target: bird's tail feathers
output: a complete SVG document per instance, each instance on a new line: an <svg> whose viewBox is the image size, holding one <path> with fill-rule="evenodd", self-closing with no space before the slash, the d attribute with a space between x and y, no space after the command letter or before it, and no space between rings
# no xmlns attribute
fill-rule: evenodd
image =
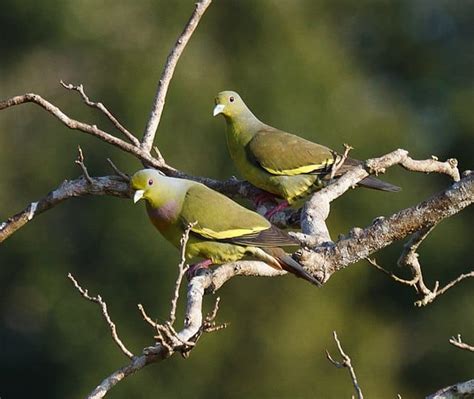
<svg viewBox="0 0 474 399"><path fill-rule="evenodd" d="M364 187L383 191L392 192L397 192L401 190L401 188L399 187L379 179L372 176L368 176L359 182L358 185Z"/></svg>
<svg viewBox="0 0 474 399"><path fill-rule="evenodd" d="M358 186L389 192L397 192L401 190L401 188L392 184L388 183L373 176L368 176L359 182ZM340 167L336 173L336 177L342 175L355 166L364 164L363 162L349 157L345 160L344 164Z"/></svg>
<svg viewBox="0 0 474 399"><path fill-rule="evenodd" d="M283 249L279 248L265 248L264 251L276 259L283 269L295 275L296 276L304 279L319 287L321 284L318 280L303 268L303 266L294 259L287 253Z"/></svg>

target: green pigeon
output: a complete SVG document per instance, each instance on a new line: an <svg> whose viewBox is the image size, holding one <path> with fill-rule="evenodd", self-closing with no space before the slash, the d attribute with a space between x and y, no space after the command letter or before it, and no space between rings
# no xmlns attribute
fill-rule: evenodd
<svg viewBox="0 0 474 399"><path fill-rule="evenodd" d="M284 200L266 215L268 217L298 200L325 186L329 183L333 165L338 163L342 157L334 151L324 146L272 127L260 121L248 108L238 93L231 91L223 91L217 95L213 115L222 114L226 120L227 128L227 145L232 159L242 176L255 186ZM371 176L357 183L361 186L385 191L398 192L400 188ZM337 171L333 177L338 177L354 166L363 162L347 158L344 163Z"/></svg>
<svg viewBox="0 0 474 399"><path fill-rule="evenodd" d="M131 179L131 187L134 191L134 203L145 198L148 215L152 223L168 241L179 248L181 238L188 225L192 224L186 248L186 258L200 257L205 259L195 266L207 267L211 264L219 264L236 261L248 256L260 260L277 269L284 269L317 285L318 281L303 269L301 265L282 249L281 247L298 246L298 242L283 231L273 225L262 216L241 206L227 197L197 182L165 176L153 169L146 169L136 172Z"/></svg>

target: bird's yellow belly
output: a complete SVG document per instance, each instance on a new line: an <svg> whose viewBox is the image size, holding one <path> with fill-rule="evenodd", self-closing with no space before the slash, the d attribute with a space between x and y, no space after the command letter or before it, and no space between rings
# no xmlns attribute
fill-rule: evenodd
<svg viewBox="0 0 474 399"><path fill-rule="evenodd" d="M226 243L207 241L196 241L188 243L186 254L187 258L200 257L200 258L209 259L215 264L219 264L236 261L244 257L246 252L246 248L242 246Z"/></svg>

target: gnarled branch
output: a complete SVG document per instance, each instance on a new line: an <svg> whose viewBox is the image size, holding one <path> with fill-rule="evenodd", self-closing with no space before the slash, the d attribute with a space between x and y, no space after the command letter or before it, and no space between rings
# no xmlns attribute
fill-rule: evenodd
<svg viewBox="0 0 474 399"><path fill-rule="evenodd" d="M103 398L109 390L122 380L148 365L165 359L182 350L186 350L186 343L192 342L202 331L216 331L223 327L212 325L216 311L215 307L208 317L203 317L202 312L203 297L207 291L215 292L226 282L236 276L271 276L282 275L287 272L274 269L263 262L253 261L242 261L224 265L212 271L207 271L192 278L188 285L187 294L187 301L183 329L176 334L177 342L174 347L165 346L161 343L151 347L145 348L143 354L132 359L130 363L119 369L103 380L86 398L95 399Z"/></svg>
<svg viewBox="0 0 474 399"><path fill-rule="evenodd" d="M308 246L298 252L298 258L303 265L323 282L328 280L331 275L341 269L362 259L366 259L372 254L396 241L404 238L419 230L438 223L442 220L452 216L473 203L474 199L474 174L469 174L450 187L434 195L430 198L416 205L398 212L386 218L377 218L373 224L364 229L354 228L350 231L347 237L343 237L334 243L312 246L311 241L303 243Z"/></svg>

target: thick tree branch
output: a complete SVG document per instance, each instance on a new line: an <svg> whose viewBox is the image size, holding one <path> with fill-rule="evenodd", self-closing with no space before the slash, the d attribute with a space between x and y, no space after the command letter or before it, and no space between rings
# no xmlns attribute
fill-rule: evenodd
<svg viewBox="0 0 474 399"><path fill-rule="evenodd" d="M175 68L182 53L204 13L213 0L201 0L196 3L195 9L183 31L177 40L168 57L160 78L158 84L149 119L146 127L141 146L143 150L149 153L152 148L154 139L161 117L169 85L174 73Z"/></svg>
<svg viewBox="0 0 474 399"><path fill-rule="evenodd" d="M371 173L379 174L385 172L388 168L398 164L409 170L419 172L427 173L434 172L446 174L456 181L460 179L456 160L452 159L445 162L440 162L433 159L425 160L414 160L409 157L407 151L402 149L399 149L377 158L370 159L365 162L366 166L362 165L355 167L340 177L337 181L325 188L313 194L310 200L306 202L301 218L301 225L302 233L307 236L299 236L300 239L308 245L317 245L331 240L325 221L329 215L330 209L330 203L342 195L351 188L355 187L359 182Z"/></svg>
<svg viewBox="0 0 474 399"><path fill-rule="evenodd" d="M377 218L372 225L364 229L354 228L350 231L348 236L342 238L336 242L312 247L310 241L307 247L299 251L298 258L307 269L324 282L335 272L353 263L365 258L396 241L404 238L413 233L429 226L434 225L460 211L474 202L474 174L469 174L448 188L434 195L430 198L412 207L400 211L386 218Z"/></svg>
<svg viewBox="0 0 474 399"><path fill-rule="evenodd" d="M442 389L433 394L426 397L426 399L466 399L474 397L474 379L468 381L459 383Z"/></svg>

